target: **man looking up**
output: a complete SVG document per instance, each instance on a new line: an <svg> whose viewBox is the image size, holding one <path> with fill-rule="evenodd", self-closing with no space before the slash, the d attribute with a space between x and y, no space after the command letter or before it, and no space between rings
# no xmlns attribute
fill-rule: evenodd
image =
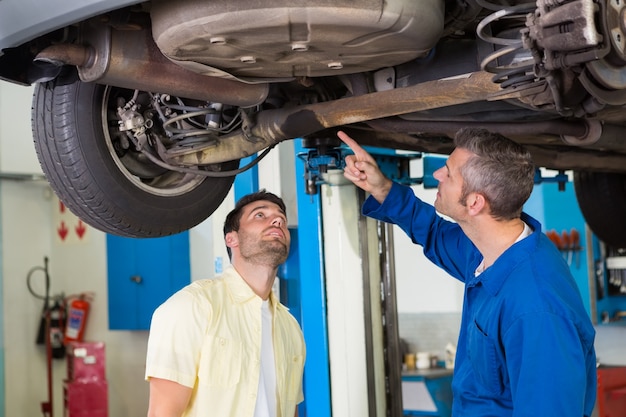
<svg viewBox="0 0 626 417"><path fill-rule="evenodd" d="M232 264L216 279L198 280L174 294L154 312L151 324L146 363L146 378L150 383L150 392L148 417L272 417L297 416L297 404L303 400L302 381L305 352L303 335L296 320L278 300L272 290L278 267L285 262L289 253L290 239L284 201L277 196L263 190L241 198L225 220L224 227L225 242Z"/></svg>
<svg viewBox="0 0 626 417"><path fill-rule="evenodd" d="M465 285L461 325L454 368L452 415L474 417L579 417L592 415L596 393L596 360L594 348L595 331L583 305L579 291L566 263L556 248L541 230L541 224L521 211L534 186L534 166L529 153L517 143L482 129L466 129L458 132L455 138L455 148L444 166L433 174L439 183L434 207L416 197L411 188L393 182L384 176L374 158L342 131L338 135L355 153L346 157L345 177L370 194L362 209L364 215L398 225L415 243L421 245L426 257ZM454 222L443 219L437 212L451 218Z"/></svg>

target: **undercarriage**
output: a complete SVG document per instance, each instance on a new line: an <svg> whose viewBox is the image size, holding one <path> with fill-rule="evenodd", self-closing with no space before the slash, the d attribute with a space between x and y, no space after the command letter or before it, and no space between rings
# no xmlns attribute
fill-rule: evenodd
<svg viewBox="0 0 626 417"><path fill-rule="evenodd" d="M175 233L195 225L219 206L235 176L248 167L239 167L239 160L253 155L261 158L280 142L296 138L334 138L337 129L348 131L364 145L442 154L451 152L454 133L463 126L481 126L527 145L539 167L574 171L578 189L592 201L578 201L594 231L612 245L625 245L626 222L619 232L605 224L607 199L620 210L626 210L626 187L618 185L616 190L594 192L599 178L611 178L611 183L624 184L626 165L625 120L626 86L623 3L591 0L490 3L483 0L461 1L299 1L278 0L258 2L215 0L153 1L128 6L72 23L4 51L0 58L0 76L10 81L38 85L34 107L35 141L43 167L54 189L72 210L96 227L119 235L156 236ZM50 162L58 152L79 148L85 161L107 160L93 171L103 178L81 179L92 183L98 199L97 210L76 189L69 174ZM51 123L70 109L80 116L66 121L62 141L49 143ZM134 199L138 213L120 208L119 199ZM187 222L170 213L171 208L188 206ZM72 97L76 101L58 109L51 103Z"/></svg>

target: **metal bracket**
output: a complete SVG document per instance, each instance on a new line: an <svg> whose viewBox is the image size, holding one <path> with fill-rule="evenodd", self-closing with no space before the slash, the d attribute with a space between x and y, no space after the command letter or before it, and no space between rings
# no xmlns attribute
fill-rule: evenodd
<svg viewBox="0 0 626 417"><path fill-rule="evenodd" d="M438 183L432 174L443 165L448 157L433 155L425 155L421 153L398 153L394 150L380 148L364 147L373 156L382 172L389 178L401 184L410 185L423 184L425 188L436 188ZM340 146L322 150L314 148L306 152L297 153L297 157L304 162L305 169L306 193L312 195L318 193L318 186L322 184L340 185L338 179L344 176L332 175L332 171L342 171L345 167L345 157L353 153L348 147ZM410 172L410 162L416 159L421 159L423 163L423 177L411 177Z"/></svg>

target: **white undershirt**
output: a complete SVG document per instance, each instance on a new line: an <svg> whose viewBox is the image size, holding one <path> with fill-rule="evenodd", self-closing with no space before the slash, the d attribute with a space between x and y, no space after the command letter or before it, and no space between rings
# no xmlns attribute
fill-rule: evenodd
<svg viewBox="0 0 626 417"><path fill-rule="evenodd" d="M522 232L518 237L514 243L516 243L522 240L532 234L532 230L524 221L524 228ZM474 274L476 277L480 275L486 269L485 267L484 258L476 269Z"/></svg>
<svg viewBox="0 0 626 417"><path fill-rule="evenodd" d="M256 403L254 417L276 417L276 379L274 355L272 336L272 312L270 309L268 300L264 300L262 304L262 332L261 355L260 373L259 384Z"/></svg>

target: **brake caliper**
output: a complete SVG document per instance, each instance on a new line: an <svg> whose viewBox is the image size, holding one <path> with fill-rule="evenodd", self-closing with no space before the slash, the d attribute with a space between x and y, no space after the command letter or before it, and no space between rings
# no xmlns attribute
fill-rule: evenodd
<svg viewBox="0 0 626 417"><path fill-rule="evenodd" d="M152 120L144 118L144 116L138 111L140 106L130 99L123 107L121 106L117 108L117 112L119 119L118 123L120 131L130 133L135 140L133 140L137 151L142 151L148 142L148 136L145 131L152 125ZM127 148L130 146L125 146L123 147Z"/></svg>
<svg viewBox="0 0 626 417"><path fill-rule="evenodd" d="M600 16L600 6L592 0L576 0L572 1L554 0L538 0L535 13L529 14L526 23L527 29L522 31L522 39L525 48L533 51L533 55L540 72L567 68L601 58L608 53L608 48L604 43L604 39L598 30L597 23L601 21Z"/></svg>

